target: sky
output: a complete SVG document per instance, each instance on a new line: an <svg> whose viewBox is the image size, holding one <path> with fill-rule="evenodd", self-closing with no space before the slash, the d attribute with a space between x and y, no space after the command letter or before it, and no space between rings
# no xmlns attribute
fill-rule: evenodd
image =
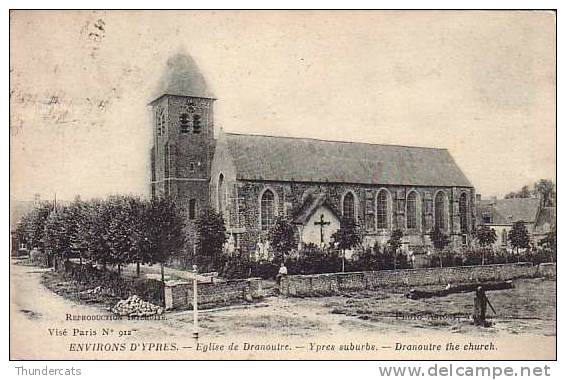
<svg viewBox="0 0 566 380"><path fill-rule="evenodd" d="M84 199L120 193L147 195L149 191L149 152L151 145L151 114L148 103L160 92L168 58L180 53L191 55L215 98L215 126L229 132L302 137L374 143L447 148L477 191L484 196L501 196L543 178L555 179L556 166L555 45L555 16L552 12L424 11L38 11L12 11L10 22L10 153L11 199L31 199L36 192L44 199L71 199L78 194Z"/></svg>

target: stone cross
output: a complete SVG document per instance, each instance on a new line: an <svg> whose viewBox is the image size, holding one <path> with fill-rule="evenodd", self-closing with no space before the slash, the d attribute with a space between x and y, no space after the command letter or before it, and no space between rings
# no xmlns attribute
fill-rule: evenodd
<svg viewBox="0 0 566 380"><path fill-rule="evenodd" d="M324 219L324 214L321 214L320 221L318 222L314 222L315 225L319 225L320 227L320 233L321 243L324 243L324 233L323 229L325 226L330 224L330 222L325 222Z"/></svg>

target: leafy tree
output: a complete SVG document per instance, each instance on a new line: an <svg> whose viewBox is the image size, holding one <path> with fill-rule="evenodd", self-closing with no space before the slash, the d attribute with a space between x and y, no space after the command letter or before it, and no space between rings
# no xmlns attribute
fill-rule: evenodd
<svg viewBox="0 0 566 380"><path fill-rule="evenodd" d="M395 229L387 243L390 250L393 255L393 265L395 270L404 263L398 261L404 259L398 257L398 249L403 245L401 240L403 236L403 232L399 229ZM400 255L404 257L406 255ZM406 256L404 260L406 262Z"/></svg>
<svg viewBox="0 0 566 380"><path fill-rule="evenodd" d="M15 233L21 243L25 243L30 248L36 247L40 249L44 249L44 229L47 218L53 209L53 205L50 203L43 203L26 214L22 218L18 224Z"/></svg>
<svg viewBox="0 0 566 380"><path fill-rule="evenodd" d="M481 247L480 254L481 252L481 265L485 265L486 261L486 255L489 253L488 250L496 241L497 237L496 233L494 229L484 225L477 228L474 232L474 236L478 241Z"/></svg>
<svg viewBox="0 0 566 380"><path fill-rule="evenodd" d="M70 210L65 206L59 206L50 213L45 224L45 234L44 245L46 250L52 255L54 255L62 259L67 260L71 257L72 253L71 246L71 236L69 227L72 223Z"/></svg>
<svg viewBox="0 0 566 380"><path fill-rule="evenodd" d="M546 234L544 238L539 241L538 245L542 247L544 249L549 251L556 252L557 248L556 231L554 228Z"/></svg>
<svg viewBox="0 0 566 380"><path fill-rule="evenodd" d="M278 217L269 233L268 239L271 247L273 248L277 256L274 261L280 261L286 257L292 250L297 248L297 239L294 226L286 219L281 217Z"/></svg>
<svg viewBox="0 0 566 380"><path fill-rule="evenodd" d="M517 255L519 252L519 248L528 248L530 245L530 239L529 234L526 228L524 221L518 221L513 224L509 234L508 238L512 247L516 249Z"/></svg>
<svg viewBox="0 0 566 380"><path fill-rule="evenodd" d="M82 219L78 227L78 232L79 238L83 243L85 251L85 256L94 262L100 263L105 266L110 260L109 256L110 252L110 236L111 232L109 228L111 222L114 216L114 212L112 204L109 200L93 200L84 204Z"/></svg>
<svg viewBox="0 0 566 380"><path fill-rule="evenodd" d="M544 179L540 179L534 186L535 192L538 194L541 200L541 205L544 207L555 206L556 196L556 190L555 185L552 180Z"/></svg>
<svg viewBox="0 0 566 380"><path fill-rule="evenodd" d="M440 267L443 267L443 257L442 252L449 243L449 237L445 234L439 229L435 227L431 232L430 237L434 247L437 252L440 265Z"/></svg>
<svg viewBox="0 0 566 380"><path fill-rule="evenodd" d="M150 251L149 236L150 229L154 229L159 226L154 225L153 221L145 220L147 215L145 211L150 205L141 201L139 198L128 196L117 196L107 199L107 206L111 214L110 220L107 226L107 232L108 254L105 262L117 265L119 274L122 266L131 263L136 263L138 266L137 271L139 276L139 264L154 261L161 262L160 258L150 257L160 251ZM168 211L166 207L160 212ZM163 220L158 218L157 221ZM171 222L167 219L167 223Z"/></svg>
<svg viewBox="0 0 566 380"><path fill-rule="evenodd" d="M156 197L151 199L145 213L143 229L146 231L146 235L138 237L136 245L139 243L141 252L138 256L134 255L135 260L141 260L146 263L160 263L162 270L162 281L164 278L163 265L169 257L180 253L185 246L184 218L180 210L177 206L170 198L162 197Z"/></svg>
<svg viewBox="0 0 566 380"><path fill-rule="evenodd" d="M362 240L358 227L355 222L349 219L344 219L340 224L340 228L331 236L331 240L336 244L336 248L342 250L346 250L351 249L360 245Z"/></svg>
<svg viewBox="0 0 566 380"><path fill-rule="evenodd" d="M211 208L208 207L201 210L196 221L197 239L199 252L198 253L199 264L218 269L222 268L222 248L227 239L226 234L226 229L222 215Z"/></svg>
<svg viewBox="0 0 566 380"><path fill-rule="evenodd" d="M484 225L480 225L474 232L474 236L478 241L481 247L485 248L491 246L496 242L497 238L496 233L494 229Z"/></svg>
<svg viewBox="0 0 566 380"><path fill-rule="evenodd" d="M449 237L445 234L439 229L435 228L433 228L432 232L431 230L430 238L432 242L435 249L440 251L444 249L449 243Z"/></svg>
<svg viewBox="0 0 566 380"><path fill-rule="evenodd" d="M353 220L349 219L343 219L340 224L340 228L331 236L331 240L335 243L336 248L342 252L342 271L346 270L345 269L345 250L351 249L360 245L362 240L361 235L356 224Z"/></svg>
<svg viewBox="0 0 566 380"><path fill-rule="evenodd" d="M529 198L533 195L531 191L527 185L523 186L519 192L511 192L505 195L504 199L517 198Z"/></svg>

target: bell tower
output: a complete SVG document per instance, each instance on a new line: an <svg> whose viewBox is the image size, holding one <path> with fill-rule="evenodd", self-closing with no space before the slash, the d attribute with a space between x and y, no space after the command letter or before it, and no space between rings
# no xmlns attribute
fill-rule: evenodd
<svg viewBox="0 0 566 380"><path fill-rule="evenodd" d="M209 185L211 164L214 151L214 130L213 109L214 99L208 90L203 78L191 57L184 55L176 55L167 62L167 71L165 75L165 84L158 97L149 104L153 115L153 145L151 155L151 196L169 196L185 210L188 220L194 220L199 209L209 204Z"/></svg>

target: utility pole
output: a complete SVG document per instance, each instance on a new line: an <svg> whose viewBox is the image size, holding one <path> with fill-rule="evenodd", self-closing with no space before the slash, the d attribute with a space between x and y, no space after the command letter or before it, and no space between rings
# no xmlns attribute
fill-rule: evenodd
<svg viewBox="0 0 566 380"><path fill-rule="evenodd" d="M198 271L197 270L197 266L193 264L193 275L194 273L193 282L193 338L198 339L198 305L197 278Z"/></svg>

